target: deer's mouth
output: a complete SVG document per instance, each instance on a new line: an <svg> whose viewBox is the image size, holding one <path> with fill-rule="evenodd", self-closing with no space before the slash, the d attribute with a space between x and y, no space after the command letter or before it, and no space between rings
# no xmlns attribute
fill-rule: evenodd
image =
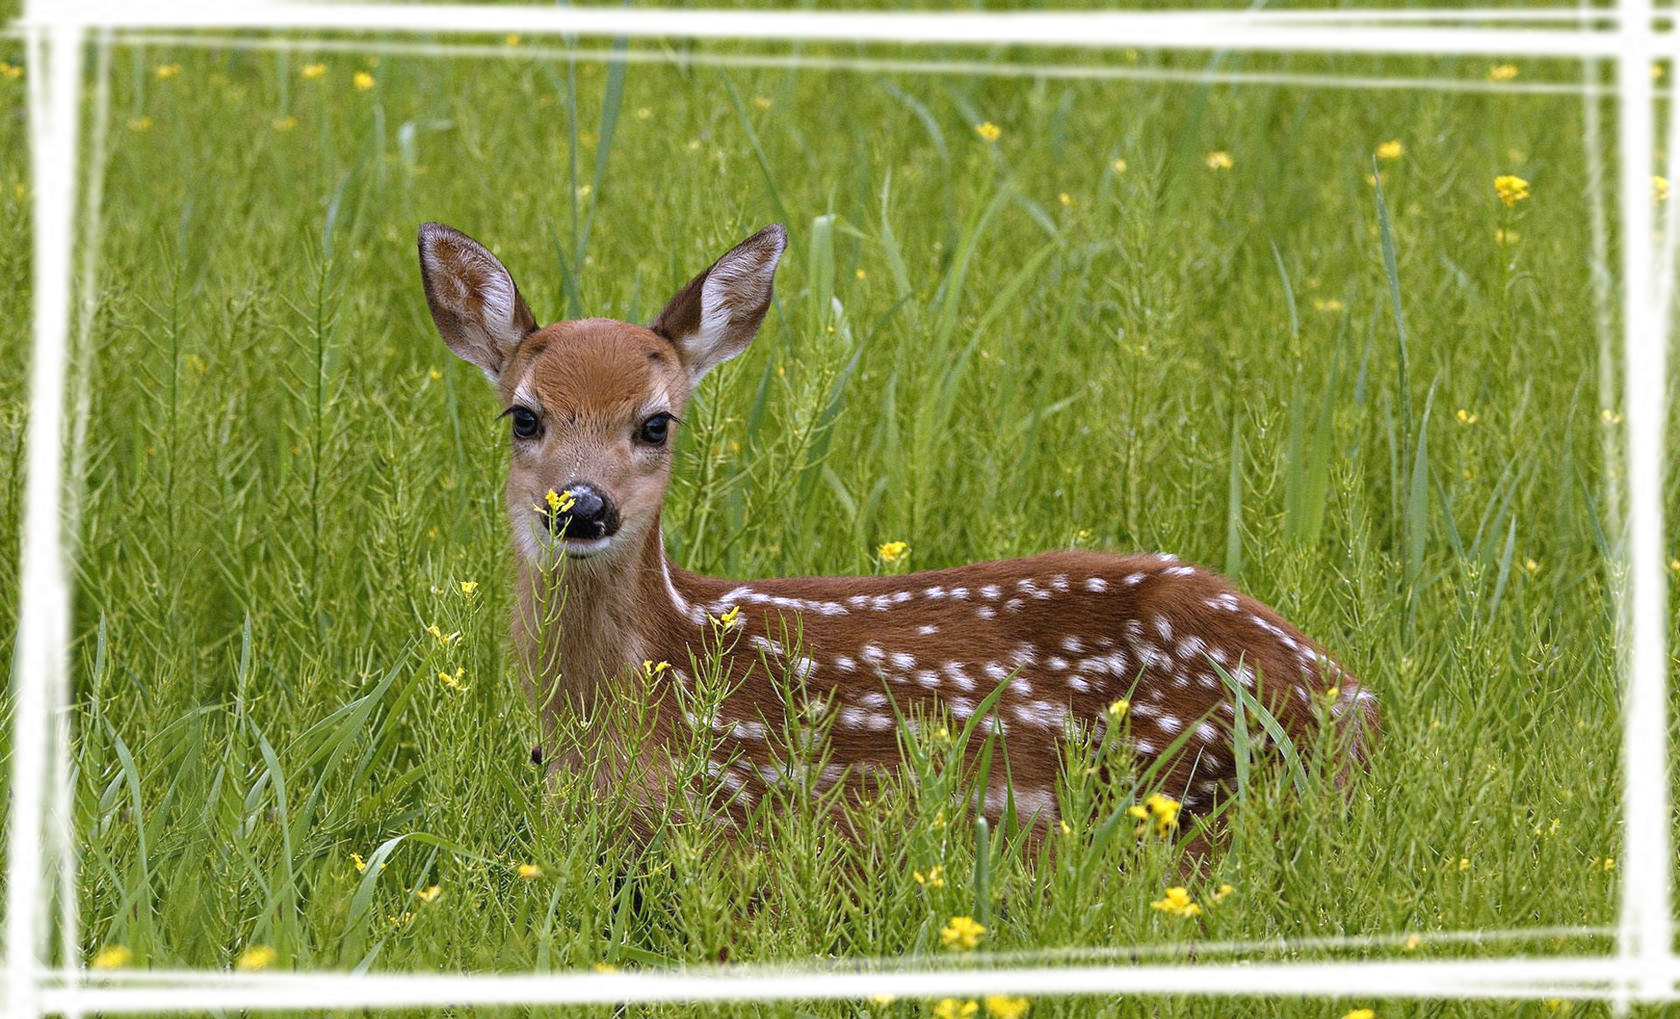
<svg viewBox="0 0 1680 1019"><path fill-rule="evenodd" d="M573 559L579 559L588 558L604 551L608 548L612 540L611 535L593 538L565 537L556 543L559 548L563 549L567 557Z"/></svg>

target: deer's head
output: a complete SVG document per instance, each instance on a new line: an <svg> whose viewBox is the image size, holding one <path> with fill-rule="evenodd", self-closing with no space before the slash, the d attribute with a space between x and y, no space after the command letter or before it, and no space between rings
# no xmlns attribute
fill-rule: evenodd
<svg viewBox="0 0 1680 1019"><path fill-rule="evenodd" d="M706 371L743 351L761 325L771 299L773 274L787 241L784 228L773 224L739 244L681 289L649 326L598 318L564 321L540 328L504 265L482 245L446 225L426 222L419 232L419 256L427 301L441 337L455 354L481 368L497 389L508 425L511 459L506 498L516 546L531 566L540 568L557 561L561 548L576 563L612 562L633 552L656 523L669 480L671 442L693 391Z"/></svg>

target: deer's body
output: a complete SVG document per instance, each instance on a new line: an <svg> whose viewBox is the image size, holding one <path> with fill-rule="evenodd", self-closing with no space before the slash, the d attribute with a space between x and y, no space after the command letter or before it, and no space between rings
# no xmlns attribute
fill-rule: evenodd
<svg viewBox="0 0 1680 1019"><path fill-rule="evenodd" d="M1163 788L1193 811L1209 805L1233 776L1234 683L1270 712L1297 743L1312 744L1323 716L1346 729L1345 752L1361 760L1376 723L1374 699L1323 650L1274 612L1212 573L1165 555L1116 556L1075 550L898 576L722 580L686 572L665 556L658 520L669 473L668 432L704 371L744 348L762 320L784 236L775 226L739 245L681 291L650 328L595 318L538 328L502 265L482 247L448 228L429 223L421 232L421 263L434 318L451 349L487 371L513 418L513 455L507 498L519 571L513 633L526 676L552 727L610 690L646 699L656 743L698 727L715 747L709 769L735 810L750 808L779 777L777 744L790 689L828 718L832 753L817 785L859 782L900 762L899 720L947 713L961 726L1001 687L994 709L975 724L1005 743L1014 804L1023 821L1054 819L1060 738L1073 726L1105 725L1109 706L1124 698L1132 749L1145 762L1172 749ZM638 798L657 809L667 795L668 767L645 760L601 766L598 783L636 782ZM691 664L720 653L726 698L705 718L688 709ZM994 784L986 807L996 817L1009 793ZM554 768L578 764L559 755Z"/></svg>

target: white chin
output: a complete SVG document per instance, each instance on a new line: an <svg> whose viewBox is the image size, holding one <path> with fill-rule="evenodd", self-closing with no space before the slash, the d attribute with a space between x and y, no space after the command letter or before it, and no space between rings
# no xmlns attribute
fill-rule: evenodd
<svg viewBox="0 0 1680 1019"><path fill-rule="evenodd" d="M576 539L565 539L555 543L556 550L563 550L568 559L582 559L590 557L605 551L610 545L612 541L611 537L601 537L593 539L582 540Z"/></svg>

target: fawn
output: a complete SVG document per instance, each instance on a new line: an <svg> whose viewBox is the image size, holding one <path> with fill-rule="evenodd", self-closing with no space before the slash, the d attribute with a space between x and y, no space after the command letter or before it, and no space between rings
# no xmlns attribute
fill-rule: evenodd
<svg viewBox="0 0 1680 1019"><path fill-rule="evenodd" d="M1011 789L990 781L983 807L996 824L1009 803L1029 827L1054 821L1061 736L1072 726L1104 726L1124 712L1132 752L1141 764L1172 752L1160 771L1164 790L1192 814L1208 810L1234 777L1238 685L1247 704L1264 706L1293 741L1310 745L1327 718L1349 763L1363 763L1377 726L1376 701L1320 647L1271 610L1213 573L1166 555L1117 555L1067 551L897 576L781 578L739 582L691 574L666 558L660 527L675 425L705 372L744 351L765 317L786 233L774 224L737 245L680 290L648 327L598 317L539 327L503 264L484 247L451 227L427 222L419 232L419 256L429 309L447 346L489 376L510 420L511 463L505 495L518 566L513 644L551 736L572 708L586 708L610 690L649 702L654 742L671 739L684 724L712 730L710 771L737 815L759 802L780 775L774 741L788 707L781 692L792 682L830 711L832 757L817 782L851 789L900 762L899 721L944 712L962 726L994 691L999 694L976 730L1001 737ZM704 643L726 627L734 639L721 650L729 693L709 718L680 710L668 687L688 684ZM667 806L660 765L617 760L590 778L601 792L629 781L651 814ZM550 768L578 767L576 756L548 761ZM540 605L561 606L545 626Z"/></svg>

